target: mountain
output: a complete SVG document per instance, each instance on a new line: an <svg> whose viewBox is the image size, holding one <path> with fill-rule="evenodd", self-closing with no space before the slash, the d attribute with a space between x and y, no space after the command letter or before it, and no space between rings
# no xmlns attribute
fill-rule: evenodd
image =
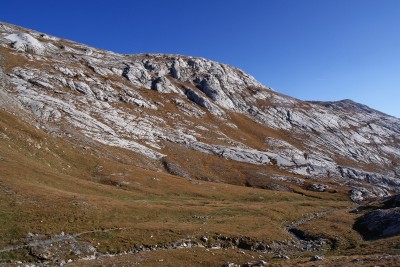
<svg viewBox="0 0 400 267"><path fill-rule="evenodd" d="M0 23L0 101L2 116L1 140L4 148L0 153L2 169L0 188L11 191L40 189L41 193L35 193L33 203L40 202L38 195L52 202L57 190L68 198L88 198L83 203L91 203L93 197L119 196L117 202L122 201L133 192L138 196L144 192L162 198L161 194L187 196L187 200L198 197L215 201L214 205L231 197L241 199L240 192L261 192L260 200L278 194L283 198L305 199L302 205L312 198L323 199L325 204L313 202L313 206L336 208L353 205L348 199L358 202L379 197L387 197L400 191L400 120L350 100L331 102L304 101L281 94L258 82L254 77L235 67L202 58L178 55L153 54L123 55L95 48L5 23ZM92 224L92 228L106 228L93 218L103 218L100 211L94 215L87 211L80 210ZM203 183L212 188L219 188L221 196L200 191L194 188ZM62 226L33 227L37 232L54 234ZM45 261L56 257L46 257L44 252L37 253L31 249L30 255ZM23 227L13 238L20 238L30 227ZM193 219L208 220L206 215L192 215ZM65 228L83 231L88 229L70 225ZM125 227L113 222L109 229L119 229ZM161 187L147 184L151 182L163 180ZM107 205L103 198L96 206ZM5 248L11 239L2 239ZM157 228L146 232L163 232ZM14 204L20 201L16 192ZM190 188L182 188L185 183L190 183ZM203 243L209 239L204 232ZM194 233L187 229L179 231ZM51 191L47 199L46 190Z"/></svg>

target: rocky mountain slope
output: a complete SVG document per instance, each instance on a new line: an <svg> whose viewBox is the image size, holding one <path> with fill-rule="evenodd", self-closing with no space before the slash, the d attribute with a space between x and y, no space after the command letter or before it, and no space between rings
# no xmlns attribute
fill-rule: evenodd
<svg viewBox="0 0 400 267"><path fill-rule="evenodd" d="M312 266L316 262L330 265L351 263L358 254L365 264L386 263L393 265L399 264L398 208L398 196L388 197L400 191L400 120L349 100L334 102L303 101L283 95L261 84L243 71L228 65L196 57L156 54L122 55L51 36L5 23L0 23L0 263L50 265L89 266L138 264L144 266L186 266L188 262L197 266L223 265L238 266L231 262L264 265L270 260L274 266ZM377 205L355 208L356 203L379 197ZM371 237L367 233L371 228L377 233ZM388 235L385 228L389 223L392 230ZM379 218L378 226L370 221ZM388 253L396 256L380 256Z"/></svg>
<svg viewBox="0 0 400 267"><path fill-rule="evenodd" d="M151 161L162 161L164 166L153 163L153 167L186 177L190 177L273 188L276 181L285 183L288 189L292 183L304 184L306 180L320 181L315 186L324 191L328 183L349 187L352 199L356 201L375 196L383 196L400 191L400 120L349 100L334 102L306 102L283 95L257 82L253 77L234 67L201 58L173 55L152 54L122 55L102 50L3 23L0 26L2 107L16 106L34 115L32 123L54 134L73 139L78 143L96 142L131 150ZM192 156L190 151L198 152L222 159L218 164L230 166L230 161L242 162L255 165L256 173L243 173L242 169L236 177L227 178L217 170L218 176L195 166L199 153ZM184 153L186 158L178 158L179 153Z"/></svg>

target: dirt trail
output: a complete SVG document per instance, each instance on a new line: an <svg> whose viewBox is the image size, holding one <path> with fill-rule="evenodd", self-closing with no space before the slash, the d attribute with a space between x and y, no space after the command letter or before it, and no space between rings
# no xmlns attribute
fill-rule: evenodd
<svg viewBox="0 0 400 267"><path fill-rule="evenodd" d="M112 254L108 254L99 253L95 250L90 252L87 258L90 259L106 257L113 257L126 254L131 254L156 250L170 250L182 248L193 248L220 249L226 246L233 248L257 251L259 249L280 255L282 251L292 250L313 251L317 251L321 249L328 249L324 240L309 240L298 234L295 230L297 227L311 221L325 216L338 209L330 209L325 211L310 214L310 215L292 223L283 229L297 239L298 243L294 243L282 244L273 242L270 247L265 243L263 247L259 245L264 243L253 240L254 245L244 246L252 240L242 239L244 240L234 241L227 237L214 237L214 244L194 241L195 240L184 239L168 244L160 245L135 247L129 250L120 253ZM108 229L88 231L72 234L64 234L64 233L46 239L46 236L35 235L31 236L31 239L22 244L8 247L0 249L0 253L8 252L20 249L28 249L52 246L54 244L68 241L69 242L80 242L76 240L76 238L85 234L100 233L128 229L126 228L111 228ZM62 256L58 255L60 260L64 259ZM83 256L80 260L86 260ZM258 247L255 246L256 243Z"/></svg>
<svg viewBox="0 0 400 267"><path fill-rule="evenodd" d="M0 253L7 252L24 248L26 248L44 246L69 240L72 240L82 235L87 234L101 232L106 232L119 230L123 230L126 228L111 228L109 229L97 230L81 232L82 233L68 234L63 234L49 239L41 240L35 240L28 243L14 246L7 247L2 249L0 249Z"/></svg>
<svg viewBox="0 0 400 267"><path fill-rule="evenodd" d="M284 228L286 229L284 230L289 231L294 228L304 224L312 220L323 217L332 212L338 209L335 209L337 208L333 209L332 209L316 213L313 213L308 216L290 224L290 225Z"/></svg>
<svg viewBox="0 0 400 267"><path fill-rule="evenodd" d="M109 229L97 230L81 232L80 233L60 235L49 239L41 240L35 240L28 243L8 247L0 249L0 253L7 252L24 248L43 246L74 239L82 235L101 232L108 232L112 231L123 230L127 228L111 228ZM319 218L323 217L338 209L331 209L317 213L313 213L308 216L290 224L289 226L285 227L285 231L289 232L292 235L298 240L303 241L303 239L291 230L310 221Z"/></svg>
<svg viewBox="0 0 400 267"><path fill-rule="evenodd" d="M285 227L285 231L289 232L292 235L298 240L301 241L307 241L301 236L296 234L293 230L293 229L306 223L312 220L324 217L325 216L334 211L338 210L337 208L333 208L325 211L314 213L310 214L310 215L299 220L290 224L289 226Z"/></svg>

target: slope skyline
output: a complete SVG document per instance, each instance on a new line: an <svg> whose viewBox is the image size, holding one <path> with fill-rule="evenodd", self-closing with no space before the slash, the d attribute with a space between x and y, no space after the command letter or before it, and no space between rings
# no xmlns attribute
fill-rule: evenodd
<svg viewBox="0 0 400 267"><path fill-rule="evenodd" d="M276 265L292 266L320 264L351 265L356 261L366 266L376 263L381 265L400 266L399 240L400 146L400 120L352 101L322 102L308 102L290 97L265 87L247 73L232 66L198 57L160 54L119 54L6 23L0 23L0 225L0 262L11 266L23 264L34 265L102 266L107 265L125 266L134 263L143 266L256 266Z"/></svg>
<svg viewBox="0 0 400 267"><path fill-rule="evenodd" d="M238 67L249 73L262 83L280 92L304 100L333 100L350 99L399 118L400 114L396 101L399 97L400 78L396 75L400 68L399 35L394 34L400 23L397 13L400 4L395 1L337 1L333 2L307 1L300 3L293 1L257 1L250 5L240 1L214 3L207 1L198 4L181 1L174 1L169 4L157 1L148 4L127 2L117 5L104 3L93 6L89 3L72 3L67 6L55 6L46 1L39 3L28 3L22 4L4 3L0 20L119 53L170 53L204 57Z"/></svg>

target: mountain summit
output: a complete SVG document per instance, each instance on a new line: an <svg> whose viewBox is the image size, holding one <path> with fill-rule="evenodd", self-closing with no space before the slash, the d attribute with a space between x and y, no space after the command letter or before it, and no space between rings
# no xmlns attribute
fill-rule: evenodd
<svg viewBox="0 0 400 267"><path fill-rule="evenodd" d="M318 193L329 195L346 195L356 202L377 197L384 197L400 191L400 120L349 100L330 102L302 101L279 93L263 85L250 75L232 66L197 57L157 54L121 55L8 24L0 23L0 102L2 110L27 127L38 130L75 148L82 148L82 153L133 166L145 172L165 174L181 177L179 181L204 181L272 190L303 195ZM46 140L31 142L31 151L39 161L53 167L52 173L68 174L71 168L78 174L79 163L75 165L56 163L35 150L47 149L46 155L68 161L68 155L49 147ZM93 181L124 188L129 184L122 179L123 173L105 176L101 175L104 165L91 169L87 167ZM2 138L6 140L10 135L4 125Z"/></svg>

